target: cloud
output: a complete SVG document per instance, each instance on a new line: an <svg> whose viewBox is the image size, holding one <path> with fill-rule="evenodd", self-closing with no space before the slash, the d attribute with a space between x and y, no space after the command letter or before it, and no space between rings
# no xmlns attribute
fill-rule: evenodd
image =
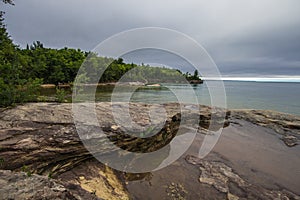
<svg viewBox="0 0 300 200"><path fill-rule="evenodd" d="M4 6L6 11L6 21L9 32L16 43L24 47L28 43L38 40L42 41L46 46L59 48L66 46L91 50L99 43L112 35L122 31L134 28L149 26L163 27L178 30L192 37L206 48L224 75L234 74L255 75L263 74L274 75L288 75L295 74L300 75L300 44L299 40L300 36L300 0L255 0L249 1L231 0L223 1L213 0L209 1L197 0L189 0L185 1L179 0L154 0L150 1L130 0L115 1L107 0L92 0L88 1L80 0L28 0L24 1L16 0L16 6ZM172 60L169 56L157 59L176 64L176 59Z"/></svg>

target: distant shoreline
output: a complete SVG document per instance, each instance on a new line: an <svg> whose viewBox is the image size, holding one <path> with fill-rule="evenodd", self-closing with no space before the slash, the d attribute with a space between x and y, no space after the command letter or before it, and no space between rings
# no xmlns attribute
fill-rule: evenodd
<svg viewBox="0 0 300 200"><path fill-rule="evenodd" d="M258 78L252 77L247 78L245 77L235 78L231 77L233 78L219 77L221 78L203 78L204 81L227 81L244 82L253 82L270 83L300 83L300 78Z"/></svg>
<svg viewBox="0 0 300 200"><path fill-rule="evenodd" d="M117 85L132 86L156 86L154 87L162 86L162 84L157 82L158 83L147 83L147 84L142 82L136 81L138 82L109 82L105 83L91 84L82 84L82 86L113 86ZM57 88L55 87L62 88L69 88L73 87L73 84L57 84L59 85L51 84L43 84L39 87L46 89ZM188 82L191 84L203 84L203 80L192 80Z"/></svg>

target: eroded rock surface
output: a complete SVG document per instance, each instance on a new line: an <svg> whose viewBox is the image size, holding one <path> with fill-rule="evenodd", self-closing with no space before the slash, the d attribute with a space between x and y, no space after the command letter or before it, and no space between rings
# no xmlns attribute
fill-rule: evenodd
<svg viewBox="0 0 300 200"><path fill-rule="evenodd" d="M211 185L218 191L226 194L228 199L289 199L300 199L300 197L286 190L279 191L275 190L271 190L258 186L252 184L235 173L233 169L224 163L219 161L204 160L193 156L187 156L186 161L191 164L199 166L200 173L199 182L205 184Z"/></svg>
<svg viewBox="0 0 300 200"><path fill-rule="evenodd" d="M272 129L276 132L282 136L281 138L286 145L290 147L294 146L298 144L299 144L300 136L300 117L288 114L271 111L265 110L248 110L244 109L246 110L233 110L231 113L233 118L242 119L248 121L259 126L260 126Z"/></svg>
<svg viewBox="0 0 300 200"><path fill-rule="evenodd" d="M61 200L59 199L72 200L96 200L99 199L95 196L75 185L72 186L72 190L68 189L60 183L54 180L47 177L33 174L28 174L24 172L13 172L9 170L0 170L0 199L6 200L11 199L20 200L27 199L42 200L46 199L50 200L54 199Z"/></svg>
<svg viewBox="0 0 300 200"><path fill-rule="evenodd" d="M134 152L150 152L160 148L168 144L177 133L179 125L181 121L181 116L178 104L171 104L163 105L166 115L159 116L159 111L153 119L150 119L149 110L161 110L161 105L133 104L130 105L130 115L138 128L135 129L146 135L154 120L154 125L161 126L158 130L158 133L150 137L142 138L126 134L124 130L119 125L114 122L114 117L112 114L112 105L109 103L102 103L96 104L96 110L97 116L105 135L99 136L96 131L94 135L88 135L80 138L77 133L72 116L72 104L42 103L33 103L31 104L21 105L12 109L2 109L0 113L0 168L8 170L23 171L26 169L26 173L35 174L39 174L62 180L61 177L65 177L64 183L68 183L78 185L88 191L106 199L128 199L128 195L124 186L118 176L118 172L112 170L111 173L100 164L88 171L86 175L81 175L82 179L69 175L65 175L71 170L73 174L77 174L81 166L93 159L92 155L83 145L82 140L95 144L94 153L112 153L117 147ZM199 110L187 108L185 112L193 117L188 118L190 124L194 126L194 117L203 128L210 126L211 113L209 107L204 107L200 116ZM122 118L124 104L120 103L114 105L115 112L119 113ZM92 132L98 129L88 123L83 126L88 128L87 132ZM119 180L118 187L118 192L113 189L112 182L108 181L114 179L114 186ZM116 146L102 142L103 139L108 139L116 145ZM218 122L222 128L224 120L220 119ZM160 124L163 117L167 119L164 124ZM124 121L123 125L126 129L127 121ZM88 174L95 174L93 178ZM101 187L101 192L96 187ZM96 175L93 171L97 171Z"/></svg>
<svg viewBox="0 0 300 200"><path fill-rule="evenodd" d="M182 116L178 114L179 104L169 104L165 105L167 116L166 122L154 136L145 138L140 138L126 134L119 126L114 123L114 116L112 115L110 103L100 103L96 105L96 110L99 121L105 134L100 136L97 133L97 127L88 124L84 126L90 134L86 139L78 136L73 120L72 115L71 104L33 103L2 111L0 114L0 147L1 169L15 170L20 169L25 165L34 173L49 175L50 172L53 176L67 171L92 157L83 145L82 141L93 143L97 140L95 151L102 151L99 153L111 152L115 151L116 147L110 144L100 142L108 139L119 147L134 152L149 152L154 151L159 148L170 142L177 133ZM135 122L143 127L151 123L148 113L150 105L145 104L130 104L130 113L132 118ZM200 118L200 126L206 128L209 126L211 114L208 108L205 106L200 116L195 108L189 115L191 115L189 125L194 126L194 119ZM123 110L117 110L119 114ZM125 127L129 123L124 122ZM224 123L221 118L220 124ZM118 107L118 103L114 106ZM101 149L98 145L101 144ZM137 130L141 132L144 130Z"/></svg>
<svg viewBox="0 0 300 200"><path fill-rule="evenodd" d="M122 180L120 176L122 174L116 172L110 168L102 164L94 159L89 160L83 163L79 166L72 169L64 173L59 175L58 179L67 187L69 185L77 185L90 193L102 198L102 199L119 200L126 200L131 199L126 189L125 184Z"/></svg>
<svg viewBox="0 0 300 200"><path fill-rule="evenodd" d="M152 152L168 144L178 132L178 128L181 122L185 122L184 131L194 129L203 134L213 134L214 130L228 126L231 121L244 120L276 131L282 138L286 145L291 147L298 144L299 136L300 118L269 111L238 110L226 112L220 109L216 109L211 113L212 109L206 106L201 106L200 110L196 105L181 105L184 110L180 110L180 104L172 103L161 105L154 105L134 103L129 105L130 116L134 123L133 127L138 135L131 135L126 133L129 124L127 118L122 118L124 110L124 103L114 104L114 112L118 113L120 125L116 123L112 114L112 104L108 103L96 103L96 110L97 118L105 135L99 136L94 126L83 120L88 131L96 134L79 136L76 129L72 115L72 104L40 103L25 104L12 109L1 109L0 114L0 169L19 171L24 171L31 174L39 174L59 180L66 190L78 187L103 199L128 199L129 195L119 172L107 168L102 164L95 164L92 154L84 146L82 141L89 142L96 145L93 152L102 154L114 152L116 147L133 152ZM211 185L228 194L228 198L234 199L238 194L230 189L236 187L244 191L240 197L250 192L247 188L254 188L247 185L241 185L243 180L226 166L220 164L218 169L213 167L216 163L196 163L202 166L203 173L202 182ZM226 170L216 173L217 177L209 173L208 169L217 171L221 169ZM104 139L108 140L116 145L103 143ZM157 130L156 134L146 137L153 130ZM0 183L5 183L6 178L0 177ZM155 115L152 119L149 113L154 111ZM21 188L25 185L15 183ZM269 194L270 191L260 191ZM235 183L228 185L228 181ZM279 193L283 195L288 195L288 193ZM98 148L101 141L101 149Z"/></svg>

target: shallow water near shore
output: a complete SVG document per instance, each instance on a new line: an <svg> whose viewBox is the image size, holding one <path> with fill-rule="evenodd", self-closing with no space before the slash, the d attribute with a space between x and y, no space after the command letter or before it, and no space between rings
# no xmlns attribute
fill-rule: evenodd
<svg viewBox="0 0 300 200"><path fill-rule="evenodd" d="M217 144L209 155L202 160L217 161L225 163L233 169L233 171L246 181L259 187L266 188L270 190L281 190L288 189L299 196L300 175L299 171L300 161L300 149L299 145L292 148L287 147L279 138L279 136L272 130L254 125L248 122L238 119L236 124L232 124L224 130ZM187 155L192 155L197 156L199 148L202 142L204 135L198 134L194 142L188 151L178 160L169 166L158 171L150 173L145 177L133 181L129 181L127 187L131 195L136 199L173 199L171 190L175 191L185 199L223 199L227 197L224 194L205 184L199 183L199 178L201 173L198 166L190 164L185 159Z"/></svg>
<svg viewBox="0 0 300 200"><path fill-rule="evenodd" d="M300 105L299 101L300 97L300 83L282 83L276 82L272 83L260 82L224 81L224 85L226 94L227 106L230 109L249 109L272 110L291 114L300 115ZM122 102L127 101L126 96L130 95L131 97L130 101L134 102L153 103L177 102L178 101L176 97L170 90L175 90L181 93L185 93L189 85L179 84L164 84L165 87L154 87L150 88L144 87L137 88L132 95L130 86L122 86L120 90L115 95L114 101ZM204 84L196 85L192 85L198 100L199 104L206 105L211 105L211 101L208 89L206 83L209 81L205 81ZM111 101L111 95L114 89L115 88L111 84L106 86L98 86L96 94L96 101L103 102ZM55 94L55 89L43 89L41 92L42 95L48 95L50 96ZM189 103L193 102L192 98L187 95L183 103ZM69 100L71 100L71 96L68 96ZM70 90L68 94L72 94Z"/></svg>
<svg viewBox="0 0 300 200"><path fill-rule="evenodd" d="M72 104L64 103L30 103L3 110L0 117L0 124L2 128L0 157L2 158L2 169L19 170L25 162L30 172L40 174L60 180L70 191L77 192L70 183L81 186L89 192L95 194L104 199L109 199L106 194L117 198L132 199L227 199L299 199L300 173L299 175L300 157L299 137L300 123L300 117L269 111L245 110L231 110L226 112L225 122L222 126L224 130L219 140L212 151L203 159L196 157L204 137L215 137L214 132L207 129L211 122L210 107L201 106L200 114L196 106L184 105L191 119L197 116L201 119L199 123L200 129L195 124L193 120L188 120L183 131L188 132L197 129L196 138L190 147L179 159L162 169L152 172L151 169L157 169L158 164L164 162L168 154L161 153L147 162L141 162L137 159L132 160L128 166L132 166L136 163L144 167L140 174L125 174L121 171L114 170L96 161L87 151L74 128L72 113ZM163 104L168 114L168 119L162 131L145 141L124 135L122 130L117 127L111 112L112 106L109 102L96 103L96 112L104 129L117 146L131 151L144 152L148 149L152 151L166 144L169 140L163 140L162 134L166 134L170 140L177 132L179 124L183 118L178 114L179 104ZM161 105L134 103L130 103L132 120L145 127L150 124L149 109L155 107L161 109ZM110 143L100 143L98 151L105 154L113 147ZM169 153L176 150L177 146L171 146L163 152ZM120 108L128 103L117 103L113 108ZM96 145L102 138L95 135ZM14 191L14 187L6 187L6 191ZM178 142L182 143L187 142L181 138ZM6 182L0 181L4 187ZM107 163L102 158L101 163ZM5 180L11 180L8 175ZM119 109L120 116L124 116ZM148 169L152 164L154 168ZM119 183L116 187L114 183Z"/></svg>

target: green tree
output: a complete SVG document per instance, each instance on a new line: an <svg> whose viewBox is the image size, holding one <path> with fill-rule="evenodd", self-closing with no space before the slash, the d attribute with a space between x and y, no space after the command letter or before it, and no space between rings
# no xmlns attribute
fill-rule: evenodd
<svg viewBox="0 0 300 200"><path fill-rule="evenodd" d="M41 83L41 79L24 78L22 76L24 70L23 66L19 60L20 55L19 54L19 49L14 45L7 32L6 27L4 23L3 12L0 12L0 106L8 106L13 104L22 102L27 101L32 101L36 96L39 84Z"/></svg>
<svg viewBox="0 0 300 200"><path fill-rule="evenodd" d="M199 76L198 70L195 70L194 72L193 79L195 80L199 80L200 79Z"/></svg>

